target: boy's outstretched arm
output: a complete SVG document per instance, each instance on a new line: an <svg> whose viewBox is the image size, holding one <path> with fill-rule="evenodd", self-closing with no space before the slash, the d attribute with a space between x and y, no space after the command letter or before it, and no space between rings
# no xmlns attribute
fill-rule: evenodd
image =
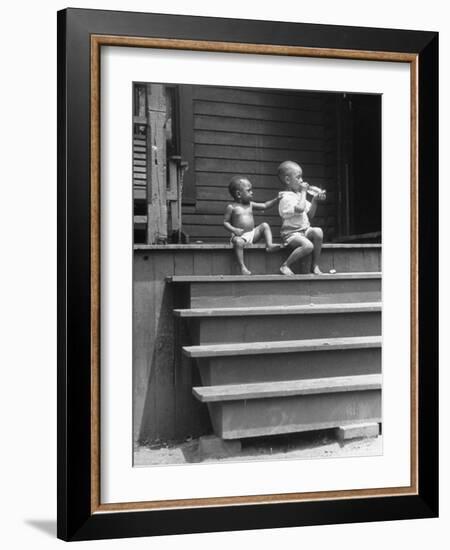
<svg viewBox="0 0 450 550"><path fill-rule="evenodd" d="M257 210L265 210L273 207L280 199L279 195L273 199L265 202L263 203L252 202L252 207Z"/></svg>
<svg viewBox="0 0 450 550"><path fill-rule="evenodd" d="M230 203L226 208L224 216L224 220L223 224L225 228L226 229L230 232L238 236L242 235L244 232L241 228L237 228L232 225L231 223L231 219L233 210L233 207Z"/></svg>

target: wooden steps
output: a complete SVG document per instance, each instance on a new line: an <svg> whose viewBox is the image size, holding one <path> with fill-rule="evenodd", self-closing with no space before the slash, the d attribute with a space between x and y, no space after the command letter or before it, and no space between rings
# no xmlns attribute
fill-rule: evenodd
<svg viewBox="0 0 450 550"><path fill-rule="evenodd" d="M175 318L189 326L191 343L182 347L183 355L193 361L199 369L202 385L193 387L193 395L208 407L215 434L225 439L288 433L351 425L359 422L381 422L381 272L348 272L328 275L297 275L290 277L279 275L254 275L250 276L216 275L205 276L187 275L172 276L167 279L176 290L180 306L173 310Z"/></svg>

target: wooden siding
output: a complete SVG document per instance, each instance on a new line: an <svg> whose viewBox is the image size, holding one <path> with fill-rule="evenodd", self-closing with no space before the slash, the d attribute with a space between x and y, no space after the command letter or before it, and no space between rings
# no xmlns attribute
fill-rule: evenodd
<svg viewBox="0 0 450 550"><path fill-rule="evenodd" d="M294 160L301 164L306 182L327 188L327 201L319 206L314 223L324 229L326 239L330 240L336 233L336 186L335 135L336 115L334 109L333 94L317 93L312 94L287 91L194 86L192 90L193 114L194 164L190 171L195 180L195 204L183 206L183 229L190 237L191 242L227 242L229 235L223 227L223 214L227 204L232 200L228 192L228 183L231 177L238 174L248 177L253 184L255 201L262 202L275 197L281 189L276 173L278 165L285 160ZM273 207L265 213L255 215L256 224L266 221L271 225L275 240L279 239L280 220L277 209Z"/></svg>

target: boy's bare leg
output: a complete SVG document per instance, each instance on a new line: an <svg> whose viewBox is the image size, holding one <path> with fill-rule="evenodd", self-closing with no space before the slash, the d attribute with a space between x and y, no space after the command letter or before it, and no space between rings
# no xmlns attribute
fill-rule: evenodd
<svg viewBox="0 0 450 550"><path fill-rule="evenodd" d="M295 235L289 242L288 246L293 249L291 253L285 261L280 267L280 272L285 275L294 275L290 267L293 263L310 254L313 252L314 247L311 241L305 237L300 235Z"/></svg>
<svg viewBox="0 0 450 550"><path fill-rule="evenodd" d="M233 239L233 245L235 253L242 275L250 275L251 273L247 268L244 263L244 254L243 250L245 245L245 240L238 237Z"/></svg>
<svg viewBox="0 0 450 550"><path fill-rule="evenodd" d="M281 249L281 245L273 244L273 241L271 229L267 222L263 222L263 223L256 227L253 241L256 242L263 237L266 243L266 251L273 252Z"/></svg>
<svg viewBox="0 0 450 550"><path fill-rule="evenodd" d="M323 232L321 228L315 227L310 227L306 233L307 238L310 239L313 244L314 248L312 254L312 259L311 272L315 274L322 274L322 273L319 267L319 262L323 240Z"/></svg>

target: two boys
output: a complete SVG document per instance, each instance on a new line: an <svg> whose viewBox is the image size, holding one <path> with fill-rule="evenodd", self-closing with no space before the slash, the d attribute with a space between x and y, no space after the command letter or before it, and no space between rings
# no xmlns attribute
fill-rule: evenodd
<svg viewBox="0 0 450 550"><path fill-rule="evenodd" d="M312 253L312 274L322 274L318 265L323 238L323 233L321 229L311 227L310 221L315 215L318 201L325 200L325 193L320 193L314 196L311 202L306 200L306 195L309 185L302 178L302 169L297 163L290 161L285 161L278 167L278 177L287 190L279 193L278 197L264 203L257 203L252 201L253 195L251 183L247 178L236 176L231 179L229 186L229 190L234 199L234 203L228 205L225 212L224 223L225 228L232 233L231 239L240 268L243 275L249 275L250 271L245 267L243 249L262 238L266 241L266 251L278 250L281 246L273 244L271 231L269 225L265 222L256 227L254 225L253 210L263 210L273 207L279 200L279 213L282 219L281 234L283 245L292 251L280 268L280 272L284 275L291 276L295 274L289 267L296 261Z"/></svg>

